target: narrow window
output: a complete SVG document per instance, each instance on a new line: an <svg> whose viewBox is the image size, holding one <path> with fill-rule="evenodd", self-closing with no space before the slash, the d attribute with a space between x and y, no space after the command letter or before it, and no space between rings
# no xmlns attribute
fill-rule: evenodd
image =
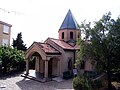
<svg viewBox="0 0 120 90"><path fill-rule="evenodd" d="M73 39L73 32L70 32L70 39Z"/></svg>
<svg viewBox="0 0 120 90"><path fill-rule="evenodd" d="M64 32L62 32L62 39L64 39Z"/></svg>
<svg viewBox="0 0 120 90"><path fill-rule="evenodd" d="M72 59L70 58L68 62L68 70L72 70Z"/></svg>
<svg viewBox="0 0 120 90"><path fill-rule="evenodd" d="M80 35L78 35L78 38L80 38Z"/></svg>

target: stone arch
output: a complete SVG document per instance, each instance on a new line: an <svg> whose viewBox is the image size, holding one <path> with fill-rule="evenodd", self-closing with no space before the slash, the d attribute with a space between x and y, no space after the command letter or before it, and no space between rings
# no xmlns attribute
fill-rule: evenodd
<svg viewBox="0 0 120 90"><path fill-rule="evenodd" d="M30 51L26 53L26 74L30 74L28 75L35 77L41 76L39 77L44 78L44 77L45 69L44 71L45 67L44 69L45 65L46 56L43 51L37 48L33 47ZM33 60L33 67L31 71L30 65L31 66L30 62L32 62ZM30 60L33 59L32 61Z"/></svg>
<svg viewBox="0 0 120 90"><path fill-rule="evenodd" d="M28 61L29 65L27 67L30 69L35 70L36 73L40 73L44 74L44 61L41 56L38 52L33 52L35 53L30 54ZM31 67L32 67L32 68L31 69Z"/></svg>
<svg viewBox="0 0 120 90"><path fill-rule="evenodd" d="M41 53L42 52L37 51L34 51L30 52L24 56L29 59L30 59L30 58L34 53L38 53L44 61L45 59L46 61L46 56Z"/></svg>
<svg viewBox="0 0 120 90"><path fill-rule="evenodd" d="M40 54L38 55L41 55L41 58L44 60L46 60L46 56L45 52L41 49L35 44L33 44L27 51L25 54L25 58L28 59L36 52Z"/></svg>

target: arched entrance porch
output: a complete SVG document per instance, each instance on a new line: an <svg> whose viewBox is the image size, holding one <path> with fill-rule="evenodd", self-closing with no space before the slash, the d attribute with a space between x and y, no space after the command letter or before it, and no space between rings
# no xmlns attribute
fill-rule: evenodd
<svg viewBox="0 0 120 90"><path fill-rule="evenodd" d="M26 62L26 76L25 74L26 78L28 75L28 78L30 74L30 70L29 70L31 65L30 64L30 60L32 61L33 65L32 65L35 72L39 74L42 73L43 75L44 80L47 81L49 78L49 76L53 76L53 75L57 76L60 75L58 71L60 70L57 68L57 73L54 73L56 68L54 69L53 65L54 66L56 66L60 68L58 63L60 61L57 59L56 58L60 57L61 53L55 49L50 46L49 44L45 43L34 42L28 49L25 54ZM58 62L56 62L57 60Z"/></svg>
<svg viewBox="0 0 120 90"><path fill-rule="evenodd" d="M44 69L45 65L45 61L44 61L41 56L38 52L35 52L31 53L26 61L26 74L27 74L34 77L40 78L44 78L44 72L45 70Z"/></svg>
<svg viewBox="0 0 120 90"><path fill-rule="evenodd" d="M46 54L46 59L43 59L41 55L40 56L39 52L36 52L29 54L27 59L26 60L26 75L28 76L32 76L36 78L41 79L39 78L46 80L44 81L51 80L51 78L58 76L60 76L60 61L57 55L56 57L51 55L52 56L49 55L48 57ZM32 63L31 65L29 64Z"/></svg>

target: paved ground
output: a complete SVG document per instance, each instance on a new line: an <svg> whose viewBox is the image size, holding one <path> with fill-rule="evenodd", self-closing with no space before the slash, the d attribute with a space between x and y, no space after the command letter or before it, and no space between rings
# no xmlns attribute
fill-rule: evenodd
<svg viewBox="0 0 120 90"><path fill-rule="evenodd" d="M6 78L7 77L1 78L0 79L0 86L4 86L2 87L4 88L0 87L0 90L73 90L72 80L65 80L61 82L52 81L44 83L42 83L28 79L24 79L24 78L19 75L21 74L15 76L11 76L10 78L10 76Z"/></svg>

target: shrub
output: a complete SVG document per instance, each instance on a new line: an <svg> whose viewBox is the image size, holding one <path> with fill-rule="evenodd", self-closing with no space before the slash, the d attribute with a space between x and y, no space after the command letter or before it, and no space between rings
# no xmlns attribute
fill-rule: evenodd
<svg viewBox="0 0 120 90"><path fill-rule="evenodd" d="M92 86L94 89L98 89L102 87L102 82L99 80L95 80L94 82L93 80Z"/></svg>
<svg viewBox="0 0 120 90"><path fill-rule="evenodd" d="M19 70L17 71L22 70L25 68L25 63L24 58L25 60L24 53L24 52L20 50L18 50L15 48L14 48L7 46L1 46L0 49L0 70L3 74L7 74L6 73L11 71L14 70Z"/></svg>
<svg viewBox="0 0 120 90"><path fill-rule="evenodd" d="M92 90L91 81L89 78L83 75L79 75L73 79L73 88L76 90Z"/></svg>

